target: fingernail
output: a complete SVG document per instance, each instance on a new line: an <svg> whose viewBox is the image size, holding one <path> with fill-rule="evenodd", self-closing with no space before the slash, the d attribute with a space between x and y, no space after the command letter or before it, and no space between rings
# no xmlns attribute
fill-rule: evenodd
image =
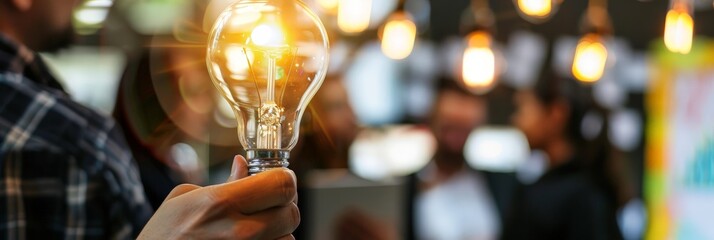
<svg viewBox="0 0 714 240"><path fill-rule="evenodd" d="M230 175L233 179L234 178L237 176L238 172L238 165L236 161L237 161L236 157L235 156L232 162L232 165Z"/></svg>

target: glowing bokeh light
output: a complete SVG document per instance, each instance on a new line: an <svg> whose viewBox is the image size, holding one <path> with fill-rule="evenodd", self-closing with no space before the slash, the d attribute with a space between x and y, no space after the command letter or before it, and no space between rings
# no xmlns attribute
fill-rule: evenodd
<svg viewBox="0 0 714 240"><path fill-rule="evenodd" d="M372 0L339 0L338 7L338 15L337 20L339 29L343 32L347 34L356 34L361 32L367 29L369 25L370 20Z"/></svg>
<svg viewBox="0 0 714 240"><path fill-rule="evenodd" d="M668 12L666 16L664 38L665 45L669 51L677 53L686 54L690 52L692 45L694 23L691 15L687 12L687 8L681 3L677 3Z"/></svg>
<svg viewBox="0 0 714 240"><path fill-rule="evenodd" d="M496 77L496 58L492 48L491 47L491 36L486 32L478 31L471 34L467 37L468 46L463 55L462 70L462 78L464 85L472 91L477 92L484 92L488 90L494 85Z"/></svg>
<svg viewBox="0 0 714 240"><path fill-rule="evenodd" d="M520 11L529 16L540 18L548 16L552 10L552 0L517 0L517 4Z"/></svg>
<svg viewBox="0 0 714 240"><path fill-rule="evenodd" d="M409 56L413 49L416 37L416 25L407 14L400 12L394 14L385 25L382 35L381 48L383 53L389 58L397 60L403 59Z"/></svg>
<svg viewBox="0 0 714 240"><path fill-rule="evenodd" d="M274 24L262 24L252 29L251 36L252 42L256 45L264 47L282 47L285 43L285 37L283 32L280 27Z"/></svg>
<svg viewBox="0 0 714 240"><path fill-rule="evenodd" d="M331 14L335 13L338 7L339 1L340 0L316 0L316 2L326 13L330 13Z"/></svg>
<svg viewBox="0 0 714 240"><path fill-rule="evenodd" d="M590 34L583 37L579 42L576 48L572 69L573 76L580 81L590 83L598 81L603 76L608 55L607 49L601 41L600 37L594 34Z"/></svg>

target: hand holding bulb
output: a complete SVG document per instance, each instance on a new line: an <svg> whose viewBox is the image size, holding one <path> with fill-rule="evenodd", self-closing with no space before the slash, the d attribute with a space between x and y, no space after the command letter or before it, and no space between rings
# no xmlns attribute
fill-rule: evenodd
<svg viewBox="0 0 714 240"><path fill-rule="evenodd" d="M137 239L241 239L295 239L291 234L297 227L300 221L299 211L297 207L296 182L293 171L285 169L278 169L270 171L255 177L247 178L247 165L244 158L237 155L234 159L231 175L226 183L203 187L190 184L183 184L178 186L171 191L160 207L145 226Z"/></svg>

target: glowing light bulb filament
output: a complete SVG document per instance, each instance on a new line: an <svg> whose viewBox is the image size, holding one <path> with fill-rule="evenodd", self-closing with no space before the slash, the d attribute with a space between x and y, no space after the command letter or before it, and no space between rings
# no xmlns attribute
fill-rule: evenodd
<svg viewBox="0 0 714 240"><path fill-rule="evenodd" d="M281 148L281 138L282 114L284 109L280 107L274 102L266 102L259 108L259 118L257 142L257 147L260 149L277 149Z"/></svg>
<svg viewBox="0 0 714 240"><path fill-rule="evenodd" d="M261 104L259 111L258 127L257 146L261 149L279 149L281 144L281 136L282 114L284 109L276 104L275 96L277 75L277 59L279 59L287 47L285 43L285 37L281 28L275 24L260 24L252 30L251 37L253 44L266 53L264 58L267 58L266 91L266 95Z"/></svg>

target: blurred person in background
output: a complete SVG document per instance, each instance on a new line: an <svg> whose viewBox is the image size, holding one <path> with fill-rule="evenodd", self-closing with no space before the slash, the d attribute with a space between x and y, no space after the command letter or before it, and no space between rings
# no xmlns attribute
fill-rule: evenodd
<svg viewBox="0 0 714 240"><path fill-rule="evenodd" d="M616 222L616 209L612 185L607 179L604 165L608 156L607 145L602 136L587 141L582 135L581 124L587 110L597 110L591 106L589 96L583 87L573 79L563 79L555 74L548 58L533 89L519 91L515 97L516 111L512 117L513 124L524 133L532 150L542 150L547 157L547 170L537 181L520 189L515 197L512 212L507 219L502 239L621 239Z"/></svg>
<svg viewBox="0 0 714 240"><path fill-rule="evenodd" d="M183 14L170 19L170 31L142 31L130 23L131 7L115 4L108 20L113 26L105 33L113 38L114 44L126 50L127 56L126 66L120 80L113 115L122 129L138 165L145 191L152 206L157 208L170 191L179 183L205 184L223 182L229 174L233 156L241 147L236 136L236 124L231 107L219 108L224 102L215 91L205 64L205 34L197 24L211 17L206 11L209 2L195 2L175 3L185 10ZM141 5L141 2L132 2L130 6Z"/></svg>
<svg viewBox="0 0 714 240"><path fill-rule="evenodd" d="M339 76L328 76L310 104L302 124L301 137L297 147L292 151L291 166L299 175L313 169L348 169L348 155L349 149L356 137L359 130L357 118L348 97L344 84Z"/></svg>
<svg viewBox="0 0 714 240"><path fill-rule="evenodd" d="M510 200L517 185L514 175L507 173L495 173L476 170L467 165L464 155L464 146L471 131L486 123L488 116L486 96L472 94L459 86L454 78L441 78L439 82L437 97L431 112L429 123L437 143L437 149L432 161L424 168L408 178L409 192L409 208L408 239L496 239L500 233L502 218L507 214Z"/></svg>
<svg viewBox="0 0 714 240"><path fill-rule="evenodd" d="M71 44L73 36L72 11L80 1L70 0L0 0L0 162L3 194L0 199L4 203L0 209L1 237L9 239L133 239L163 239L196 238L206 239L240 237L245 238L292 239L291 233L299 223L299 214L296 206L295 175L289 170L283 169L270 171L247 178L247 165L244 158L236 156L228 183L204 187L186 184L177 186L166 198L161 206L153 215L142 186L135 162L118 125L110 118L74 102L50 72L36 51L55 52Z"/></svg>
<svg viewBox="0 0 714 240"><path fill-rule="evenodd" d="M291 152L290 168L294 170L299 178L306 179L312 170L337 169L348 169L349 163L349 149L356 137L359 130L358 121L348 97L347 90L339 75L328 75L311 102L301 124L301 135L297 145ZM297 187L301 199L299 207L305 212L311 199L304 181ZM307 231L310 216L305 216L300 226L294 234L299 238L308 238ZM359 229L363 221L358 221L354 224L350 224L352 229ZM362 213L350 213L345 214L352 216ZM347 234L351 237L359 238L353 234ZM343 239L348 236L341 236L336 239ZM343 231L337 231L343 233L348 233Z"/></svg>
<svg viewBox="0 0 714 240"><path fill-rule="evenodd" d="M202 48L162 48L154 49L143 47L139 59L135 61L129 61L120 83L113 115L122 129L138 165L143 186L149 201L154 209L158 207L174 187L180 183L203 184L205 178L197 158L191 156L177 156L176 146L195 140L208 140L201 137L208 136L209 126L214 107L214 91L203 61L204 57ZM174 42L171 37L158 37L154 38L168 42Z"/></svg>

